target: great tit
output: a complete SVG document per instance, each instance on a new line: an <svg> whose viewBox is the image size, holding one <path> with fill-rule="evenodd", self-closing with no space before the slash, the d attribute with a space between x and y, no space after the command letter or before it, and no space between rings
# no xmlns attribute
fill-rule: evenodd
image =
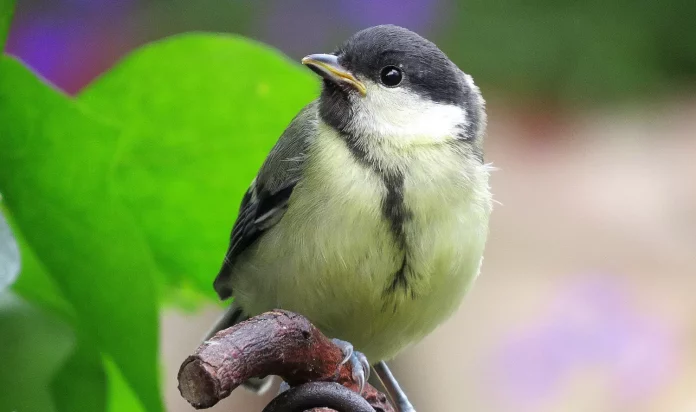
<svg viewBox="0 0 696 412"><path fill-rule="evenodd" d="M484 101L478 87L436 45L413 32L395 25L381 25L357 32L331 54L311 54L301 62L323 78L320 97L306 106L291 122L266 159L243 198L224 261L213 286L222 300L234 296L234 304L212 331L220 330L248 317L279 307L304 315L329 337L352 343L362 363L361 352L372 362L401 411L413 410L382 361L389 360L407 346L424 338L454 312L480 270L493 200L489 188L489 166L484 163L482 143L486 124ZM348 356L351 352L350 344L345 344Z"/></svg>

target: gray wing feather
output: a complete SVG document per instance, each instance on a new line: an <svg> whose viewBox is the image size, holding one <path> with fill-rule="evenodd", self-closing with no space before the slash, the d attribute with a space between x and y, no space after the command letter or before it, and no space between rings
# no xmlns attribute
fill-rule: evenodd
<svg viewBox="0 0 696 412"><path fill-rule="evenodd" d="M312 136L316 133L317 117L317 105L316 101L306 106L293 120L274 146L242 200L237 219L232 230L229 247L219 273L214 282L214 287L220 298L225 299L232 296L235 264L241 255L251 246L269 229L281 220L287 208L293 189L302 177L305 151Z"/></svg>

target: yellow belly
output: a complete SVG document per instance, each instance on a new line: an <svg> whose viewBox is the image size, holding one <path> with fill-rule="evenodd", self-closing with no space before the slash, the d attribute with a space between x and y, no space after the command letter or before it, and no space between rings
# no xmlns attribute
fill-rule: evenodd
<svg viewBox="0 0 696 412"><path fill-rule="evenodd" d="M239 263L234 286L236 300L251 316L278 307L303 314L330 336L349 341L373 362L391 358L406 346L423 338L455 311L478 272L486 238L490 205L486 172L478 182L462 174L456 158L449 159L440 152L436 166L426 157L420 160L428 165L414 164L404 183L404 201L412 216L403 227L408 247L409 293L397 289L394 294L384 293L403 261L404 252L397 244L382 211L382 203L386 190L381 180L371 171L357 164L342 142L326 139L318 150L326 150L321 163L309 165L302 182L295 188L287 212L278 224L269 230Z"/></svg>

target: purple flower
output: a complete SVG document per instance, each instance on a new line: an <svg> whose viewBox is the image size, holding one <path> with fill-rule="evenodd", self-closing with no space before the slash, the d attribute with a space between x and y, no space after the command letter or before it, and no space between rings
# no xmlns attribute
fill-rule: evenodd
<svg viewBox="0 0 696 412"><path fill-rule="evenodd" d="M653 394L673 377L676 365L677 347L674 334L666 324L631 301L627 286L615 282L614 278L607 276L597 277L583 276L576 282L565 286L544 311L544 315L508 337L492 354L496 396L509 402L520 410L534 410L543 401L554 398L572 378L590 370L597 370L611 387L610 392L630 403L641 402Z"/></svg>

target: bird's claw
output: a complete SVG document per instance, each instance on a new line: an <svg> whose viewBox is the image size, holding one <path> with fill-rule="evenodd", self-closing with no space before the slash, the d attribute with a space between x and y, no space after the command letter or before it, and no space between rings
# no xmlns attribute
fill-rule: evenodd
<svg viewBox="0 0 696 412"><path fill-rule="evenodd" d="M383 360L374 365L376 373L390 397L398 412L416 412L415 409L408 399L406 395L399 385L386 363Z"/></svg>
<svg viewBox="0 0 696 412"><path fill-rule="evenodd" d="M358 383L359 393L361 394L370 375L370 365L365 355L360 352L354 350L353 346L348 342L337 339L331 340L340 348L344 356L341 366L350 361L353 380Z"/></svg>
<svg viewBox="0 0 696 412"><path fill-rule="evenodd" d="M287 382L283 381L280 384L278 392L278 396L279 395L285 392L291 388L289 384Z"/></svg>
<svg viewBox="0 0 696 412"><path fill-rule="evenodd" d="M409 403L397 402L397 411L400 412L416 412L416 411L413 406Z"/></svg>

